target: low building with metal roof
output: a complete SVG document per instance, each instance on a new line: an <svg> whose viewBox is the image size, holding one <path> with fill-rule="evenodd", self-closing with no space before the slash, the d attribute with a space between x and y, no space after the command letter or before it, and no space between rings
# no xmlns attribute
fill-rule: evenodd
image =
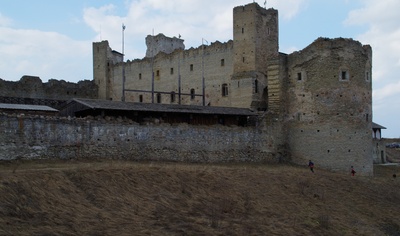
<svg viewBox="0 0 400 236"><path fill-rule="evenodd" d="M40 105L36 105L16 104L0 103L0 112L9 113L22 113L26 114L43 115L49 115L53 116L58 115L58 110L48 106Z"/></svg>
<svg viewBox="0 0 400 236"><path fill-rule="evenodd" d="M131 119L136 122L140 123L148 121L152 119L157 119L161 122L168 123L186 123L196 125L211 125L216 124L245 126L249 125L249 118L251 117L255 118L257 113L247 108L218 107L169 104L145 103L124 102L116 101L92 99L78 99L76 98L69 101L60 111L60 116L80 117L95 116L125 117Z"/></svg>

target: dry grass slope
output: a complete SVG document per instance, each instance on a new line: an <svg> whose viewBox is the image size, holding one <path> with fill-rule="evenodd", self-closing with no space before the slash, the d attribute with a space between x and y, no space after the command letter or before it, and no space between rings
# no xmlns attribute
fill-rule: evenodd
<svg viewBox="0 0 400 236"><path fill-rule="evenodd" d="M100 162L37 162L0 163L0 235L400 235L400 176L393 178L392 173L399 173L399 167L392 166L388 167L378 166L374 177L364 177L339 174L317 169L314 175L305 167L281 165L218 165L163 163L140 163L116 161Z"/></svg>

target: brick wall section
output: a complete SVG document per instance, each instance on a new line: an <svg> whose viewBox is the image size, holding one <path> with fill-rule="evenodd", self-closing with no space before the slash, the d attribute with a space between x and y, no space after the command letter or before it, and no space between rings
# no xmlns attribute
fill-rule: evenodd
<svg viewBox="0 0 400 236"><path fill-rule="evenodd" d="M110 120L78 119L13 116L9 116L2 114L0 118L0 160L52 158L70 159L81 158L116 158L136 160L154 160L200 162L277 162L274 152L268 148L268 142L274 142L255 127L229 127L217 125L213 126L192 126L185 124L174 125L164 124L139 124L126 120Z"/></svg>

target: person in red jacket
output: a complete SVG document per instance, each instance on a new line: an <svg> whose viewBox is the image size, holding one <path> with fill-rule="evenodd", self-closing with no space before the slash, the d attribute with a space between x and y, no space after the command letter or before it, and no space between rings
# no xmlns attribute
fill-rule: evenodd
<svg viewBox="0 0 400 236"><path fill-rule="evenodd" d="M356 171L354 169L352 165L351 168L351 175L354 176L355 176Z"/></svg>

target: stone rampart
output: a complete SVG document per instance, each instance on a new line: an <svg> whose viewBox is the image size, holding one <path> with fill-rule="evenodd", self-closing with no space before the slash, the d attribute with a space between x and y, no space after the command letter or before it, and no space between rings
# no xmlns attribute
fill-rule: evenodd
<svg viewBox="0 0 400 236"><path fill-rule="evenodd" d="M113 120L107 119L72 119L55 117L25 116L12 116L0 114L0 160L27 159L100 159L105 158L139 160L150 160L202 162L277 162L273 151L267 150L269 140L265 134L254 127L228 127L219 125L211 126L193 126L186 124L173 125L165 124L137 124L130 120L118 119Z"/></svg>
<svg viewBox="0 0 400 236"><path fill-rule="evenodd" d="M67 82L63 80L58 80L52 79L47 82L43 83L39 77L33 76L24 76L18 81L7 81L0 79L0 97L21 98L37 99L60 100L69 100L72 98L98 98L98 89L94 82L88 80L80 81L77 83Z"/></svg>

